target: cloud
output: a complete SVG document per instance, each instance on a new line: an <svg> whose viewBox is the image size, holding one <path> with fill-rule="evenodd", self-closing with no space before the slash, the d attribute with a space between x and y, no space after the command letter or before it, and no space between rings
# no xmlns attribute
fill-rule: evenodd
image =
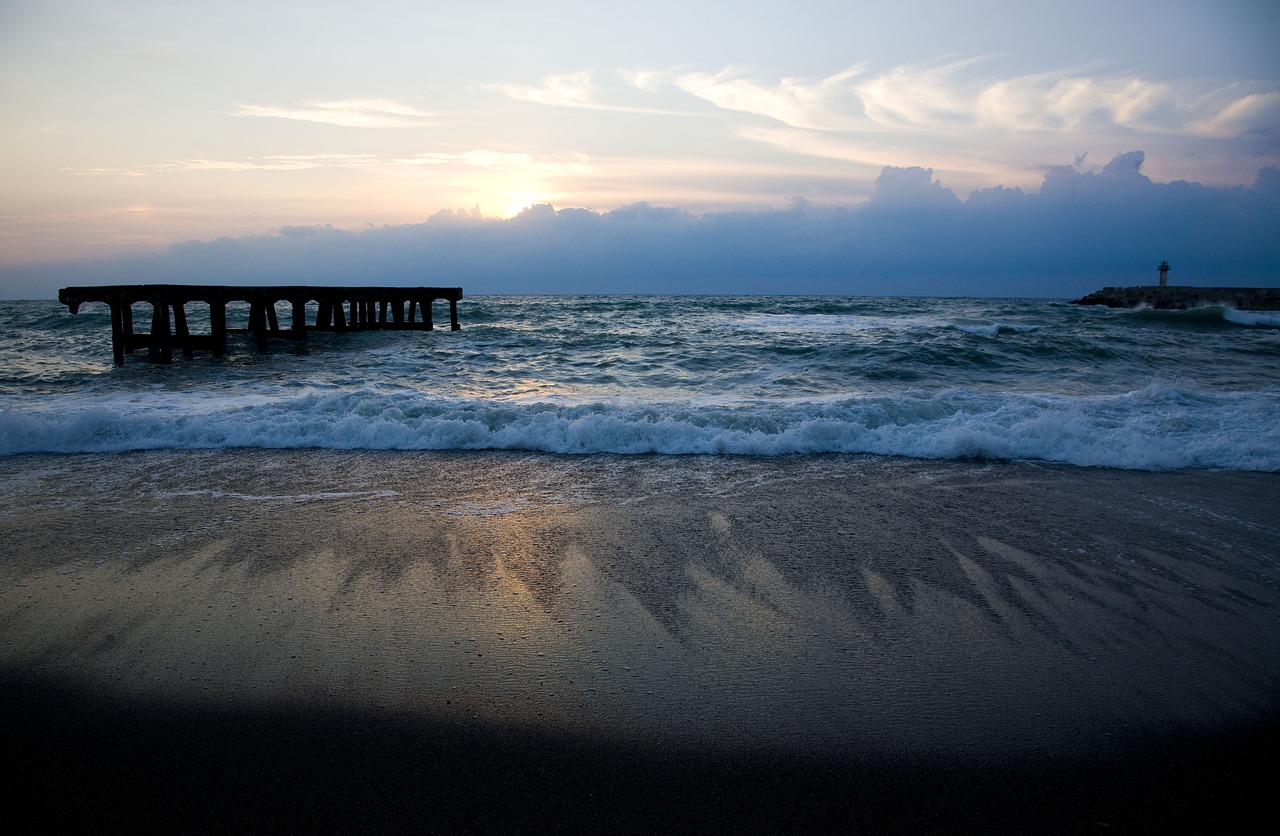
<svg viewBox="0 0 1280 836"><path fill-rule="evenodd" d="M1259 130L1280 131L1280 91L1249 91L1236 83L1210 87L1197 83L1158 82L1134 77L1095 77L1043 73L989 83L977 100L976 124L1019 131L1080 131L1092 127L1115 126L1152 133L1228 139Z"/></svg>
<svg viewBox="0 0 1280 836"><path fill-rule="evenodd" d="M999 187L976 191L962 200L928 167L883 167L868 202L855 208L822 208L798 199L784 209L698 213L639 202L607 212L536 205L508 220L481 217L478 212L438 213L422 223L352 231L323 227L288 227L275 234L184 243L159 254L35 268L0 278L5 296L39 285L46 296L66 284L186 280L213 283L354 283L462 285L469 294L527 292L779 293L1076 296L1105 284L1145 284L1160 259L1168 259L1188 283L1280 286L1280 169L1262 169L1252 187L1223 189L1182 181L1157 183L1142 173L1146 154L1131 150L1093 171L1066 164L1048 169L1037 192Z"/></svg>
<svg viewBox="0 0 1280 836"><path fill-rule="evenodd" d="M620 69L619 74L629 84L639 90L647 92L657 92L670 83L674 74L673 71L651 70L640 70Z"/></svg>
<svg viewBox="0 0 1280 836"><path fill-rule="evenodd" d="M410 157L388 158L375 154L354 154L335 152L269 155L236 159L213 159L201 157L177 160L137 169L64 169L67 173L78 176L139 176L183 172L299 171L325 168L364 168L395 165L426 166L456 165L494 170L513 169L535 169L542 173L586 173L590 171L589 159L581 154L549 155L536 156L528 153L485 149L474 149L460 153L438 152L424 152Z"/></svg>
<svg viewBox="0 0 1280 836"><path fill-rule="evenodd" d="M212 160L205 158L194 158L176 161L156 166L153 170L159 172L194 171L292 171L322 168L358 168L377 164L382 161L377 155L363 154L322 153L303 155L270 155L239 160Z"/></svg>
<svg viewBox="0 0 1280 836"><path fill-rule="evenodd" d="M281 118L346 127L371 128L386 128L409 127L425 124L436 115L396 101L383 99L320 101L305 103L301 106L287 107L260 105L237 105L230 114L239 117Z"/></svg>
<svg viewBox="0 0 1280 836"><path fill-rule="evenodd" d="M84 176L88 177L105 176L142 176L144 172L136 170L103 167L81 168L62 167L61 171L74 176Z"/></svg>
<svg viewBox="0 0 1280 836"><path fill-rule="evenodd" d="M327 152L315 154L270 155L232 160L199 157L177 160L134 169L102 168L74 169L63 169L66 173L78 176L104 176L108 175L137 177L150 175L193 171L205 172L286 171L296 171L323 168L358 168L380 164L384 161L378 155Z"/></svg>
<svg viewBox="0 0 1280 836"><path fill-rule="evenodd" d="M741 77L738 71L731 68L717 73L691 73L680 76L674 82L681 90L724 109L768 117L793 127L826 130L853 127L853 121L860 114L846 112L842 104L856 104L847 96L853 89L846 83L863 72L863 67L855 66L827 78L812 82L796 78L785 78L773 85Z"/></svg>
<svg viewBox="0 0 1280 836"><path fill-rule="evenodd" d="M527 153L485 149L474 149L459 153L429 152L406 158L397 159L396 163L425 166L460 165L491 170L532 169L544 174L567 173L586 173L590 171L589 159L585 155L579 154L537 156Z"/></svg>
<svg viewBox="0 0 1280 836"><path fill-rule="evenodd" d="M861 102L868 119L882 126L927 128L952 125L956 123L972 121L974 95L967 84L957 83L964 70L972 66L978 59L967 59L934 66L902 66L853 84L853 92Z"/></svg>
<svg viewBox="0 0 1280 836"><path fill-rule="evenodd" d="M1189 122L1187 126L1191 132L1203 136L1224 138L1256 131L1266 131L1274 135L1280 135L1280 92L1248 94L1229 101L1216 112Z"/></svg>
<svg viewBox="0 0 1280 836"><path fill-rule="evenodd" d="M715 71L630 71L631 83L650 91L682 94L714 106L737 139L769 145L797 155L865 166L908 166L925 157L961 194L1002 182L1031 189L1051 158L1142 143L1158 154L1160 173L1169 178L1192 175L1220 184L1241 184L1261 165L1280 161L1280 90L1261 82L1158 81L1094 66L1029 73L1004 73L997 57L965 57L877 70L860 63L826 76L767 78L731 67Z"/></svg>
<svg viewBox="0 0 1280 836"><path fill-rule="evenodd" d="M1076 70L1057 70L1002 78L983 71L988 59L971 57L923 65L904 65L874 74L862 63L831 75L813 80L788 76L776 81L754 79L731 67L712 73L665 74L658 71L632 72L633 83L653 90L669 78L676 88L725 110L767 117L790 127L820 131L930 131L962 129L978 132L986 129L1037 132L1077 131L1102 126L1216 137L1233 137L1250 130L1280 129L1280 90L1248 89L1236 83L1212 87L1190 82L1161 82L1125 75L1090 74Z"/></svg>
<svg viewBox="0 0 1280 836"><path fill-rule="evenodd" d="M459 155L460 159L468 165L489 169L533 168L545 173L573 172L584 173L590 170L587 156L579 154L564 156L536 156L526 153L511 152L477 149Z"/></svg>
<svg viewBox="0 0 1280 836"><path fill-rule="evenodd" d="M786 77L774 82L746 78L742 71L730 67L715 73L689 73L677 76L673 82L679 89L724 109L768 117L790 127L828 131L857 130L875 126L924 128L970 118L975 91L957 80L979 60L970 58L931 66L902 66L875 75L864 64L856 64L830 76L814 79Z"/></svg>
<svg viewBox="0 0 1280 836"><path fill-rule="evenodd" d="M572 74L558 74L545 77L540 86L531 86L508 84L484 84L483 88L506 96L515 100L560 107L598 108L603 106L594 101L594 88L591 72L580 72Z"/></svg>
<svg viewBox="0 0 1280 836"><path fill-rule="evenodd" d="M697 114L685 111L601 101L600 97L604 91L595 83L593 74L589 70L576 73L545 76L540 85L533 86L512 84L490 83L482 85L483 89L503 95L513 100L557 107L639 114L671 116L696 116ZM620 70L619 75L631 86L638 90L653 91L660 87L663 74L646 71L629 71Z"/></svg>
<svg viewBox="0 0 1280 836"><path fill-rule="evenodd" d="M1134 78L1093 78L1052 73L1042 73L993 82L983 88L975 100L975 123L986 127L1024 131L1077 131L1096 124L1108 124L1157 130L1177 130L1181 97L1171 85ZM1151 118L1159 114L1163 119Z"/></svg>
<svg viewBox="0 0 1280 836"><path fill-rule="evenodd" d="M923 158L961 195L999 183L1032 189L1050 161L1100 148L1109 150L1140 144L1155 152L1162 177L1194 176L1217 184L1242 184L1261 165L1280 161L1280 91L1273 82L1201 81L1179 78L1159 80L1097 64L1032 72L1010 72L1008 56L960 56L882 68L858 62L827 75L770 77L736 66L708 69L646 67L618 70L615 76L586 72L552 75L533 85L491 84L485 88L518 101L566 109L695 115L680 109L684 101L697 116L714 117L695 137L726 142L726 151L741 158L757 152L742 143L764 145L790 153L785 162L794 172L830 159L867 168L869 180L885 164L908 167ZM599 159L617 157L596 151Z"/></svg>

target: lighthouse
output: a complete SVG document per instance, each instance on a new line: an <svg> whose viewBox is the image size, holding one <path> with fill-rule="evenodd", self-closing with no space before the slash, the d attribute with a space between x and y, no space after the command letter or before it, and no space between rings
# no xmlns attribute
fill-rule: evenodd
<svg viewBox="0 0 1280 836"><path fill-rule="evenodd" d="M1163 259L1158 268L1159 272L1159 287L1167 287L1167 275L1170 269L1168 262Z"/></svg>

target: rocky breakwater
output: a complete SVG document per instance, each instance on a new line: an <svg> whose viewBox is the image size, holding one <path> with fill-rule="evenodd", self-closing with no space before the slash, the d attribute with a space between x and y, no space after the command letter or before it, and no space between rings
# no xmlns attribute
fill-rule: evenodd
<svg viewBox="0 0 1280 836"><path fill-rule="evenodd" d="M1132 308L1144 306L1156 309L1181 310L1220 305L1241 310L1280 310L1280 288L1199 287L1191 286L1153 286L1107 287L1078 299L1073 303L1084 305L1103 305L1114 308Z"/></svg>

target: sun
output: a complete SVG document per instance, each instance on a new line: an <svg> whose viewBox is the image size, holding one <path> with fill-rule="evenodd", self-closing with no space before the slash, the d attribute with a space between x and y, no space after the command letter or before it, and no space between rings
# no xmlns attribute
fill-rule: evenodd
<svg viewBox="0 0 1280 836"><path fill-rule="evenodd" d="M550 195L544 192L535 190L516 192L506 192L498 195L498 202L501 208L500 210L503 217L510 218L515 216L530 206L541 203L546 203L550 201Z"/></svg>

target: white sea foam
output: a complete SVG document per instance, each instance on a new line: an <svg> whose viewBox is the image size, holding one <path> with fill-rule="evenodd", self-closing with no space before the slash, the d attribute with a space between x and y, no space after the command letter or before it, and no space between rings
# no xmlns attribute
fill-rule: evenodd
<svg viewBox="0 0 1280 836"><path fill-rule="evenodd" d="M656 404L626 401L501 403L485 399L440 398L409 391L329 390L213 409L206 399L172 395L162 410L153 399L105 399L95 404L43 401L0 411L0 454L94 452L178 448L300 448L436 450L524 450L568 454L621 453L788 455L830 453L867 453L925 458L1028 459L1134 469L1220 468L1280 471L1280 389L1245 394L1200 392L1191 387L1160 383L1119 395L997 394L964 389L836 399L728 402L682 400Z"/></svg>
<svg viewBox="0 0 1280 836"><path fill-rule="evenodd" d="M1227 321L1241 325L1280 328L1280 312L1244 311L1228 308L1223 308L1223 316Z"/></svg>

